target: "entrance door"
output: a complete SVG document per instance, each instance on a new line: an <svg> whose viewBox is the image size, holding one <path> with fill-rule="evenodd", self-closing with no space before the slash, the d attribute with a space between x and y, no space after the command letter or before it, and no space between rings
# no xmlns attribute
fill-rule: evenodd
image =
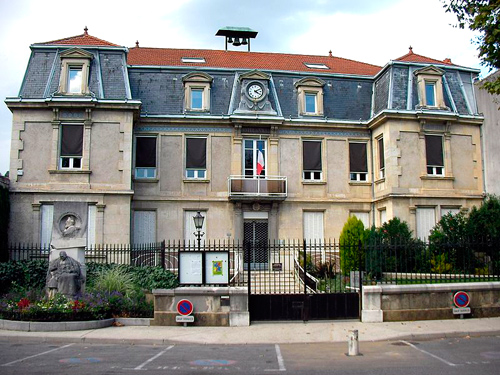
<svg viewBox="0 0 500 375"><path fill-rule="evenodd" d="M268 224L267 220L244 220L244 240L245 244L244 265L244 269L247 270L250 262L250 270L267 270L269 262L268 237Z"/></svg>

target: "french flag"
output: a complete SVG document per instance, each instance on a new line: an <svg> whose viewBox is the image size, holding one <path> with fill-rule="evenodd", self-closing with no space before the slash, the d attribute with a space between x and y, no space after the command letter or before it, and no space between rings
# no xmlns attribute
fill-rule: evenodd
<svg viewBox="0 0 500 375"><path fill-rule="evenodd" d="M263 148L263 146L260 141L259 143L257 153L257 175L261 175L262 172L265 166L264 161L264 156L262 146Z"/></svg>

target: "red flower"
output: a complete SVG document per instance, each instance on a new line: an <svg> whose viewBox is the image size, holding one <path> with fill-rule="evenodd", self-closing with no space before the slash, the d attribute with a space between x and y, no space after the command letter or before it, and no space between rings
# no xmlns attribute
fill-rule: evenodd
<svg viewBox="0 0 500 375"><path fill-rule="evenodd" d="M20 310L22 310L26 308L30 305L30 301L26 298L22 298L17 304Z"/></svg>
<svg viewBox="0 0 500 375"><path fill-rule="evenodd" d="M79 309L83 309L85 305L84 302L78 301L80 300L74 300L71 307L72 308L74 312L75 311Z"/></svg>

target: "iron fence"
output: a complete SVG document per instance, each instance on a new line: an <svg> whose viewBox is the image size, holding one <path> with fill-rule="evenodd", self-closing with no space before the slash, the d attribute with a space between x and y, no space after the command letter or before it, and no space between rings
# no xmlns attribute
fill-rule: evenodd
<svg viewBox="0 0 500 375"><path fill-rule="evenodd" d="M252 294L311 294L357 292L362 285L380 283L401 284L488 281L500 281L500 244L484 240L437 243L426 243L416 240L408 242L372 242L364 244L342 244L334 240L286 240L241 242L227 241L203 241L199 244L191 241L165 241L150 244L94 245L85 248L85 260L100 263L113 263L140 266L158 266L179 275L181 252L225 252L229 254L228 260L229 284L235 286L246 286ZM14 244L8 247L9 260L49 259L50 247L37 244Z"/></svg>
<svg viewBox="0 0 500 375"><path fill-rule="evenodd" d="M364 246L365 264L365 273L364 280L366 284L384 283L395 284L412 284L458 282L500 281L500 244L486 239L469 239L452 242L428 243L416 240L401 242L374 241Z"/></svg>

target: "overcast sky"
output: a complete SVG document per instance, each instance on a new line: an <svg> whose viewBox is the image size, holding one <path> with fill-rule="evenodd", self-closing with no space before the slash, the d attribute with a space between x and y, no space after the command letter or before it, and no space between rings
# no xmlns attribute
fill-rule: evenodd
<svg viewBox="0 0 500 375"><path fill-rule="evenodd" d="M391 60L406 54L410 45L415 53L438 59L451 58L453 63L480 69L476 48L471 42L474 36L470 31L453 28L455 16L445 13L440 0L350 0L141 0L90 0L75 2L64 0L0 0L0 98L17 97L30 54L28 45L81 34L86 25L90 35L121 45L132 47L137 39L142 47L158 47L224 49L224 39L213 35L223 26L246 26L260 32L252 43L252 51L327 55L329 50L336 56L383 66ZM4 174L9 169L9 161L12 115L3 102L0 106L0 173Z"/></svg>

